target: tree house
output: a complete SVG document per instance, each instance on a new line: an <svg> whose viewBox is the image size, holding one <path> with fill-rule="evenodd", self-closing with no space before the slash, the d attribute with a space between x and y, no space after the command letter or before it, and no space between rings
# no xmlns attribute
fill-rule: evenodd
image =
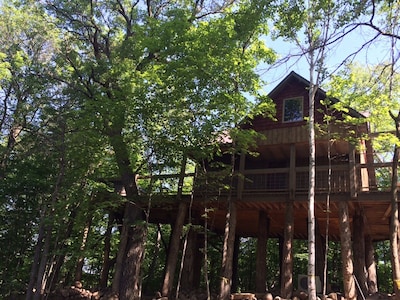
<svg viewBox="0 0 400 300"><path fill-rule="evenodd" d="M240 236L257 236L259 213L264 212L270 220L269 237L281 237L284 226L286 201L292 200L294 204L294 238L307 239L308 182L309 155L308 128L306 119L308 115L308 81L292 71L283 81L274 88L269 95L276 105L276 121L258 116L247 127L255 130L266 137L257 142L257 149L252 149L257 155L243 155L235 158L235 170L239 175L233 188L232 197L236 199L238 211L236 233ZM366 138L369 132L367 123L362 121L364 116L349 108L346 112L328 111L320 102L327 97L325 92L319 88L316 97L316 106L315 121L318 125L316 140L316 177L315 212L319 230L324 235L326 231L326 218L330 218L328 234L332 240L340 240L340 234L337 203L344 200L348 203L350 216L362 211L366 222L366 233L375 241L389 239L390 201L390 186L383 179L380 184L375 172L379 169L391 170L391 163L375 163L370 139ZM201 193L195 193L194 210L204 211L204 203L213 208L213 225L215 230L223 232L225 225L226 201L227 193L218 191L218 200L214 201L216 195L210 192L208 201L204 197L204 188ZM329 136L324 119L324 114L330 114L336 121L331 121ZM352 125L343 121L347 117L358 119L358 124ZM227 154L220 160L228 164L231 158ZM329 212L326 206L329 193ZM331 99L333 103L339 100Z"/></svg>
<svg viewBox="0 0 400 300"><path fill-rule="evenodd" d="M307 239L309 168L309 143L307 118L309 114L308 81L292 71L268 94L276 106L276 120L258 117L245 126L262 134L266 138L258 140L256 148L252 149L257 155L238 155L235 159L235 179L230 194L225 190L208 190L203 186L195 191L191 211L192 223L204 224L204 210L208 209L211 230L223 234L225 227L228 196L235 201L237 210L236 236L241 237L283 237L289 222L294 239ZM374 155L370 139L366 138L369 133L368 125L363 115L349 108L345 112L329 109L321 103L328 95L320 88L316 94L315 111L315 120L317 124L316 147L316 180L315 203L316 236L323 238L327 233L330 240L341 241L341 222L340 203L347 203L349 222L355 247L360 247L359 251L364 252L374 241L387 240L389 236L390 206L391 201L390 186L381 176L377 176L379 170L391 171L391 163L374 163ZM164 205L154 202L150 215L150 220L156 222L170 222L175 219L178 205L171 200L166 211L165 206L166 197L162 196ZM365 269L365 262L355 262L355 271ZM286 219L288 203L293 206L291 220ZM223 162L230 164L230 154L219 158ZM344 121L349 117L359 121L351 125ZM366 288L372 290L366 283L367 278L358 278ZM261 293L263 279L261 274L257 290ZM332 117L327 125L326 114ZM189 196L185 196L183 201L189 202ZM331 104L340 101L331 98ZM364 255L360 258L365 261Z"/></svg>

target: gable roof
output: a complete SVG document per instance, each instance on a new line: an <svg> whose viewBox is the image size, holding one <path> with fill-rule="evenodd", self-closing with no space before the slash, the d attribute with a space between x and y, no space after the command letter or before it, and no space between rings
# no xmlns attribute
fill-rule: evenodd
<svg viewBox="0 0 400 300"><path fill-rule="evenodd" d="M310 85L310 81L309 81L295 72L291 71L268 95L271 99L274 99L274 96L277 95L282 92L283 89L292 81L296 81L305 86L306 90ZM346 114L356 118L365 118L365 116L350 107L346 107L349 111L344 113ZM318 87L318 89L316 95L320 95L320 99L321 97L323 99L327 97L327 95L325 91ZM332 97L329 99L331 100L333 104L340 102L340 100L336 98Z"/></svg>

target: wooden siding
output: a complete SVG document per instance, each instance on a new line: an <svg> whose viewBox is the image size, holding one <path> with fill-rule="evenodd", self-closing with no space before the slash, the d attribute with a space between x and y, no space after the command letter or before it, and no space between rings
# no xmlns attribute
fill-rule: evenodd
<svg viewBox="0 0 400 300"><path fill-rule="evenodd" d="M308 131L306 125L302 126L286 128L275 128L273 129L260 131L266 138L262 140L257 144L260 146L269 145L284 144L299 143L303 143L308 142Z"/></svg>

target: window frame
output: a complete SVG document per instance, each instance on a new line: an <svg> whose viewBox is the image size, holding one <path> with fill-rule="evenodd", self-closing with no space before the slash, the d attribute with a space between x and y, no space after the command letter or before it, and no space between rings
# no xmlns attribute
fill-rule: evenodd
<svg viewBox="0 0 400 300"><path fill-rule="evenodd" d="M291 123L304 121L304 97L298 96L300 97L294 97L286 98L283 100L282 117L282 123ZM286 103L294 100L295 100L298 102L300 102L300 106L299 111L301 114L301 116L299 117L286 120L286 113L285 115L286 109Z"/></svg>

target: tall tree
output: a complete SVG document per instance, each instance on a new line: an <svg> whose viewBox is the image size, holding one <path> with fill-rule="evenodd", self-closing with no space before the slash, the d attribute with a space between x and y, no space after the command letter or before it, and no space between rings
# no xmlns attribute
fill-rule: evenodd
<svg viewBox="0 0 400 300"><path fill-rule="evenodd" d="M237 119L238 105L242 116L252 105L244 96L235 91L246 92L258 98L258 78L254 72L256 59L270 60L273 56L260 40L252 39L253 27L247 28L246 17L255 10L245 11L239 1L202 2L198 1L191 3L177 1L169 4L149 0L145 4L123 0L87 2L77 0L68 2L62 1L47 2L46 8L57 20L57 25L66 37L62 53L64 77L60 79L69 86L65 91L71 98L78 99L80 116L89 122L98 133L108 138L118 170L117 174L125 188L126 196L120 245L114 274L113 291L119 293L120 299L136 299L140 297L140 268L144 253L143 243L146 230L142 208L137 205L138 189L134 178L149 161L162 161L166 163L182 156L185 148L205 147L218 142L218 133L229 128Z"/></svg>
<svg viewBox="0 0 400 300"><path fill-rule="evenodd" d="M329 52L336 44L338 40L344 36L347 31L343 25L346 20L355 16L354 10L360 12L361 6L355 2L349 1L310 0L308 1L278 1L279 6L276 7L277 16L276 21L277 35L285 38L294 43L299 50L300 55L305 57L309 67L309 97L308 118L309 140L309 185L308 208L308 242L309 240L308 290L310 299L316 299L315 266L315 217L314 213L315 183L315 130L314 126L315 100L315 96L321 84L327 75L326 66L326 59ZM346 296L350 296L351 292L350 289L355 287L350 283L345 285ZM343 243L343 245L348 245L348 243Z"/></svg>

